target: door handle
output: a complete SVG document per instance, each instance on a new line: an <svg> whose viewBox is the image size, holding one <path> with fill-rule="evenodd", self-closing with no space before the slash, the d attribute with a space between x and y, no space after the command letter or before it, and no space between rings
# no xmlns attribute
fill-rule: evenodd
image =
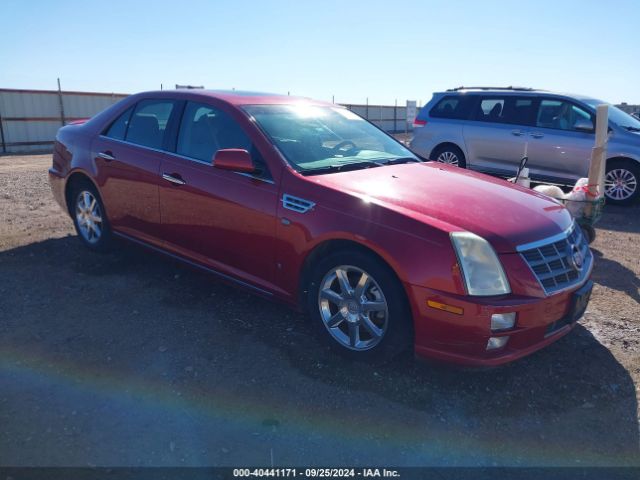
<svg viewBox="0 0 640 480"><path fill-rule="evenodd" d="M524 135L524 132L521 130L513 130L511 131L512 135L516 136L520 136Z"/></svg>
<svg viewBox="0 0 640 480"><path fill-rule="evenodd" d="M162 176L163 179L177 185L184 185L187 183L177 174L171 174L163 173Z"/></svg>
<svg viewBox="0 0 640 480"><path fill-rule="evenodd" d="M99 152L97 156L107 161L111 161L115 160L115 158L112 153L113 152L107 151L103 152Z"/></svg>
<svg viewBox="0 0 640 480"><path fill-rule="evenodd" d="M539 132L533 132L529 135L534 138L543 138L544 136L544 134Z"/></svg>

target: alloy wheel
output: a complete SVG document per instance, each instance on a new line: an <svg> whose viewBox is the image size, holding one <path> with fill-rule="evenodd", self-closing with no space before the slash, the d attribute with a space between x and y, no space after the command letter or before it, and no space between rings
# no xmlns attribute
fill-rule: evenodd
<svg viewBox="0 0 640 480"><path fill-rule="evenodd" d="M633 172L623 168L617 168L606 173L605 180L605 195L614 200L625 200L631 197L635 192L637 188L637 179L633 173Z"/></svg>
<svg viewBox="0 0 640 480"><path fill-rule="evenodd" d="M444 151L437 157L437 161L444 163L450 164L455 166L459 166L459 161L458 156L454 153L450 151Z"/></svg>
<svg viewBox="0 0 640 480"><path fill-rule="evenodd" d="M333 338L343 346L350 349L359 351L371 349L381 342L387 330L389 313L387 302L381 288L372 276L363 270L355 266L343 265L331 269L324 277L321 283L318 296L318 304L323 323Z"/></svg>
<svg viewBox="0 0 640 480"><path fill-rule="evenodd" d="M100 240L103 230L103 221L99 203L92 192L85 190L78 193L76 204L76 220L78 225L78 229L83 238L89 243L94 244Z"/></svg>

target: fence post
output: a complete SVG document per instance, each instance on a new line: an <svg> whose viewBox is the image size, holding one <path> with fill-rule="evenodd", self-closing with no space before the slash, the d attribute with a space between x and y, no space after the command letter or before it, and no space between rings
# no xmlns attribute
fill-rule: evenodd
<svg viewBox="0 0 640 480"><path fill-rule="evenodd" d="M57 79L58 89L58 93L60 112L60 117L62 125L63 127L65 124L65 118L63 102L63 98L61 88L60 78Z"/></svg>
<svg viewBox="0 0 640 480"><path fill-rule="evenodd" d="M397 130L397 99L395 99L394 112L394 123L393 132L395 133Z"/></svg>
<svg viewBox="0 0 640 480"><path fill-rule="evenodd" d="M2 145L2 149L3 153L7 153L7 150L5 140L4 131L2 123L2 116L0 111L0 137Z"/></svg>

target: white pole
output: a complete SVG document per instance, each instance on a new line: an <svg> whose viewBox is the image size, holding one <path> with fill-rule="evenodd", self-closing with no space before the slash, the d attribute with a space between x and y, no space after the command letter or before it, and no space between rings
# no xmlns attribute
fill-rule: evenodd
<svg viewBox="0 0 640 480"><path fill-rule="evenodd" d="M592 151L591 160L588 177L589 181L589 195L592 199L596 199L604 194L604 175L606 167L606 147L608 136L608 104L597 105L596 114L595 145Z"/></svg>
<svg viewBox="0 0 640 480"><path fill-rule="evenodd" d="M587 194L588 200L596 200L604 195L604 175L606 167L606 146L608 138L608 105L602 104L597 106L596 112L595 145L592 150L590 167L588 177L588 190ZM587 204L584 211L586 215L592 215L592 204Z"/></svg>

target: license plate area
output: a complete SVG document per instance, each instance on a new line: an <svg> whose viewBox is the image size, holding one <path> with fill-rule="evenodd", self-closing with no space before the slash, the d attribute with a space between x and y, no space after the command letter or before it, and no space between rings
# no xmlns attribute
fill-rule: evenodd
<svg viewBox="0 0 640 480"><path fill-rule="evenodd" d="M549 336L562 328L575 322L583 316L587 308L593 288L593 281L589 281L572 295L570 308L567 314L562 318L550 324L547 328L545 336Z"/></svg>
<svg viewBox="0 0 640 480"><path fill-rule="evenodd" d="M593 287L593 281L588 281L587 283L573 294L571 308L568 315L571 319L571 322L574 322L580 319L584 314L587 308L589 302Z"/></svg>

